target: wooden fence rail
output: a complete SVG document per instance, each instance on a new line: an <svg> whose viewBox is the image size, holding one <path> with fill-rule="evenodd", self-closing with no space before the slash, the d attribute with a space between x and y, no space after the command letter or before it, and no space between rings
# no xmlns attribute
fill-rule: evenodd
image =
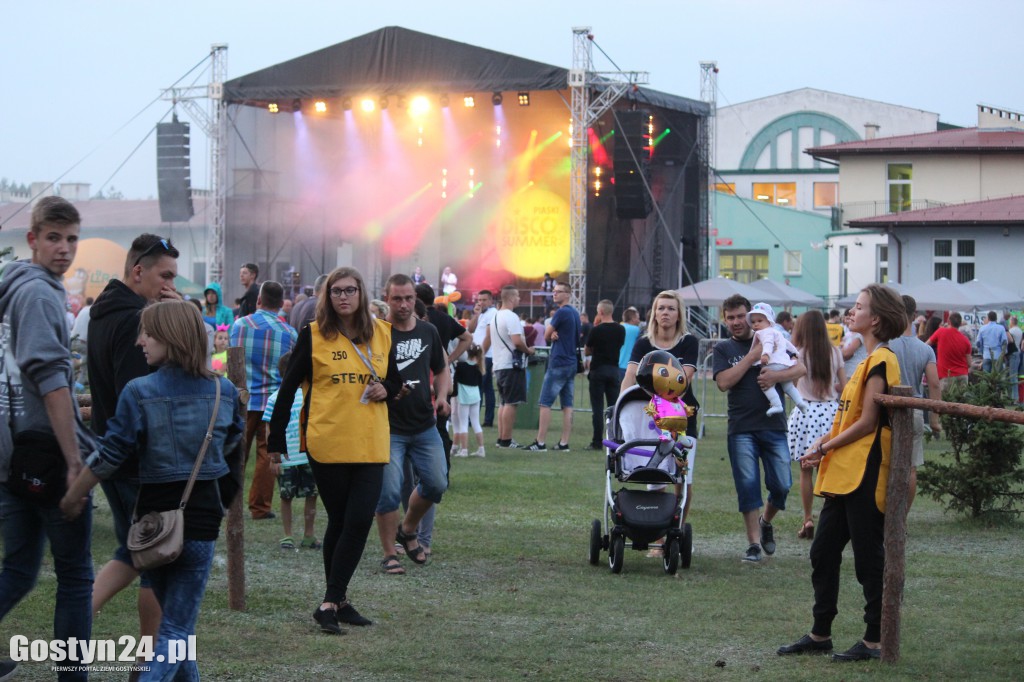
<svg viewBox="0 0 1024 682"><path fill-rule="evenodd" d="M875 402L889 409L893 433L884 530L885 566L883 585L881 634L882 660L894 664L900 658L900 638L901 608L905 578L905 547L913 442L912 409L919 409L966 418L1024 424L1024 412L1013 410L939 401L912 397L912 389L905 386L894 386L889 393L876 396Z"/></svg>

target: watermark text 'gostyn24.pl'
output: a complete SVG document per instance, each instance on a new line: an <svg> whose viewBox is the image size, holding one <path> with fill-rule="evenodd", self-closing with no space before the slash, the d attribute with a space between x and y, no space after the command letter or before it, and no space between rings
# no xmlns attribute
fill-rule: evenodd
<svg viewBox="0 0 1024 682"><path fill-rule="evenodd" d="M174 663L196 660L196 635L191 635L184 639L167 640L167 646L161 651L154 651L154 638L150 636L135 637L127 634L116 639L80 639L72 637L67 640L32 640L22 635L16 635L10 638L9 656L13 661L54 662L71 662L87 665L94 663L113 662L137 663L162 662Z"/></svg>

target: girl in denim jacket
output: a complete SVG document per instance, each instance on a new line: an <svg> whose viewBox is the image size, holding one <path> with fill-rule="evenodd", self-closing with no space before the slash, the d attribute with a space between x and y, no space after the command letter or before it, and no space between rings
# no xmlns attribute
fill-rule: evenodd
<svg viewBox="0 0 1024 682"><path fill-rule="evenodd" d="M167 654L170 642L185 641L193 635L225 507L231 501L222 499L218 479L227 475L242 453L238 447L245 425L236 388L227 379L214 376L206 367L207 336L199 311L188 301L159 302L142 310L138 343L150 364L159 371L129 382L119 397L116 412L97 450L86 460L86 465L60 504L66 516L75 518L89 501L88 494L101 478L109 478L132 453L138 455L140 487L136 518L152 511L166 511L178 507L213 413L216 380L221 382L221 396L211 440L184 513L184 549L175 561L147 572L163 612L153 660L148 662L149 670L142 673L140 680L173 679L176 670L198 680L196 661L169 662ZM164 653L162 662L155 654Z"/></svg>

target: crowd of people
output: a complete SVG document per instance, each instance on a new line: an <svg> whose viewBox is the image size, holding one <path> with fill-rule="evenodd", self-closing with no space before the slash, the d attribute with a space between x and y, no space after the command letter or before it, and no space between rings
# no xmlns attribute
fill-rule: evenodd
<svg viewBox="0 0 1024 682"><path fill-rule="evenodd" d="M686 329L686 303L676 290L655 295L643 326L638 309L628 307L617 322L612 300L598 301L593 323L572 305L569 285L546 276L543 290L554 306L548 319L524 321L517 312L521 294L513 284L467 296L461 321L452 316L458 278L445 267L439 297L420 272L390 276L378 300L357 269L343 266L318 278L311 293L287 302L281 283L260 280L255 263L240 267L241 295L231 309L217 283L207 285L201 301L184 300L174 286L179 253L169 239L145 233L133 241L120 279L112 279L79 320L67 321L62 277L74 260L82 220L73 204L52 196L36 203L27 239L32 259L4 264L0 276L1 351L7 430L0 430L0 477L28 447L54 453L62 496L48 501L24 495L13 478L0 488L4 556L0 580L0 620L33 588L48 537L57 575L54 638L88 640L93 618L114 595L138 581L139 634L153 636L158 648L193 635L225 508L239 491L250 452L256 459L246 502L252 521L273 520L276 483L282 527L281 551L321 551L325 589L311 616L322 633L344 634L343 625L368 626L373 621L356 610L348 590L375 521L381 550L379 574L403 575L403 559L422 566L431 557L435 516L447 490L452 457L486 457L485 428L496 428L496 448L569 452L577 375L587 376L592 413L590 449L604 448L604 410L636 382L637 369L646 354L663 350L679 360L688 385L682 401L695 413L700 408L691 386L701 363L698 339ZM864 587L866 632L839 660L878 659L885 492L891 442L889 415L872 398L900 382L936 400L949 383L966 381L976 348L986 369L1009 366L1010 392L1017 399L1022 333L1014 316L1001 325L993 311L973 342L960 331L962 317L916 317L916 301L871 284L846 313L809 311L796 317L735 295L721 305L727 336L713 344L711 378L728 399L727 447L745 539L742 561L756 564L777 551L773 519L786 508L794 460L799 462L802 519L798 537L810 540L814 624L803 638L778 650L779 655L831 651L842 551L852 542L857 580ZM147 512L170 510L184 506L183 552L173 562L139 573L127 545L129 526ZM528 365L539 346L547 346L535 440L523 447L512 438L518 408L527 401ZM113 518L116 550L94 578L92 550L92 488L100 484ZM93 414L88 428L76 408L72 340L84 357ZM198 679L197 662L165 660L141 670L140 679ZM228 346L241 347L247 373L244 393L225 378ZM922 465L925 418L918 413L914 423L914 467ZM292 500L303 499L301 539L293 527ZM318 500L328 516L322 542L315 536ZM59 672L59 679L86 679L84 668ZM693 498L692 452L684 517ZM548 441L556 401L562 420ZM686 434L696 438L698 419L689 419ZM816 523L814 495L826 498ZM794 405L787 418L783 405L786 395ZM0 660L0 676L15 664ZM941 429L934 412L927 427Z"/></svg>

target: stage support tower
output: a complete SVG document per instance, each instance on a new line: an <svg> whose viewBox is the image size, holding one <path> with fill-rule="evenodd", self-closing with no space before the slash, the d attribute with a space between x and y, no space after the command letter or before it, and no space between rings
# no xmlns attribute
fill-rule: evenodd
<svg viewBox="0 0 1024 682"><path fill-rule="evenodd" d="M588 129L626 93L649 81L648 72L594 72L592 58L593 36L590 27L573 27L573 58L568 80L571 96L571 144L570 201L570 252L569 282L571 290L571 304L581 312L585 310L587 281L586 274L586 249L589 145L588 140ZM591 102L591 90L596 96Z"/></svg>
<svg viewBox="0 0 1024 682"><path fill-rule="evenodd" d="M706 181L701 183L700 193L705 212L701 226L700 237L704 242L707 260L703 265L703 271L698 274L698 281L704 281L716 275L717 271L715 241L711 238L714 221L712 192L716 184L716 147L715 126L717 111L717 75L719 70L715 61L700 61L701 74L700 93L701 100L709 105L708 117L700 123L699 154L705 160L708 171ZM680 277L680 288L689 284Z"/></svg>
<svg viewBox="0 0 1024 682"><path fill-rule="evenodd" d="M209 82L204 86L173 87L164 91L163 98L171 100L176 106L180 104L192 120L202 128L208 139L210 151L208 175L212 200L212 219L208 234L206 253L207 281L222 283L226 217L227 161L226 152L227 125L226 104L223 98L223 85L227 78L227 43L213 43L210 51L211 65ZM206 99L209 105L205 109L197 103L202 99Z"/></svg>

